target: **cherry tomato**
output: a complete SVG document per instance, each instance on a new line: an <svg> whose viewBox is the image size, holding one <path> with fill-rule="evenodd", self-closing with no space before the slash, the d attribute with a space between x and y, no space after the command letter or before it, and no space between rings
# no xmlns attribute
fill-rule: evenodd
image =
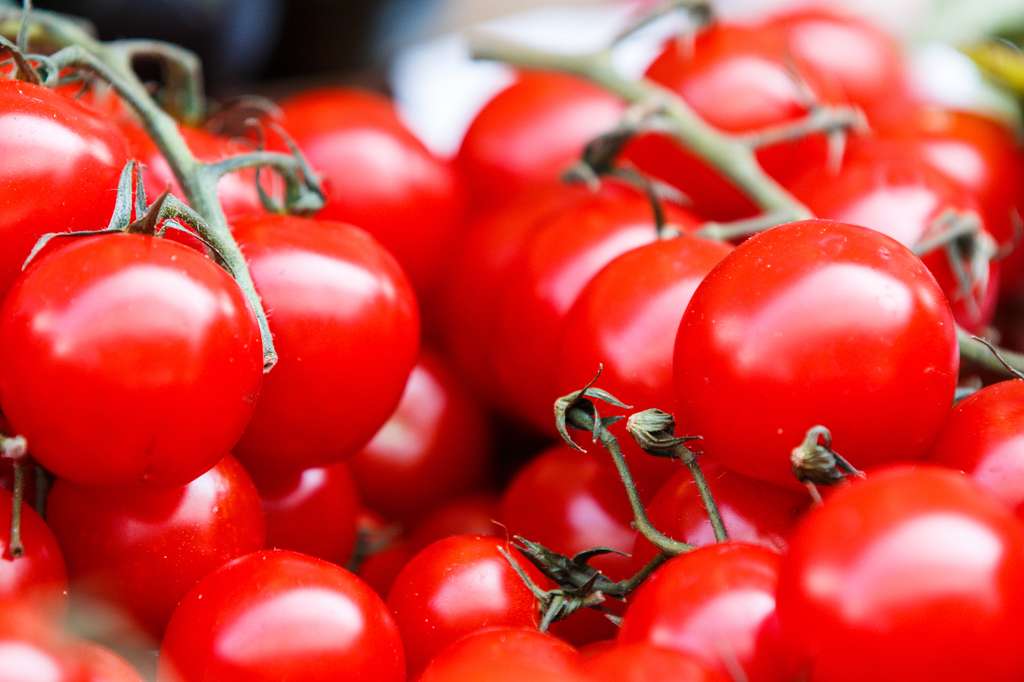
<svg viewBox="0 0 1024 682"><path fill-rule="evenodd" d="M83 487L59 479L49 493L46 516L65 554L74 594L87 596L108 602L129 615L158 639L179 600L204 576L233 559L264 547L265 526L257 490L243 468L229 456L208 471L184 487L168 489L141 487L113 490Z"/></svg>
<svg viewBox="0 0 1024 682"><path fill-rule="evenodd" d="M404 682L405 666L400 635L384 603L366 584L344 569L327 562L293 552L278 550L254 552L229 563L205 577L178 605L161 646L158 677L162 681L178 680L216 680L220 682L267 682L291 679L313 682L344 680L355 682Z"/></svg>
<svg viewBox="0 0 1024 682"><path fill-rule="evenodd" d="M34 458L58 476L83 485L136 484L183 485L211 467L232 448L250 419L262 379L261 344L255 318L234 281L221 267L192 249L167 240L132 234L117 234L76 239L40 258L13 287L0 314L0 357L5 358L5 370L0 377L0 402L15 431L29 440Z"/></svg>
<svg viewBox="0 0 1024 682"><path fill-rule="evenodd" d="M775 600L780 558L774 551L758 546L730 542L703 547L670 560L636 591L626 612L618 638L620 645L642 642L686 653L732 679L730 667L739 668L751 682L787 682L794 679L791 662L778 631Z"/></svg>
<svg viewBox="0 0 1024 682"><path fill-rule="evenodd" d="M557 346L566 315L589 280L615 258L635 248L655 241L657 236L650 204L643 194L624 185L608 181L596 192L582 197L548 217L534 229L523 246L517 262L507 273L508 283L501 297L496 336L493 342L492 361L497 380L496 389L520 417L544 432L553 432L552 404L557 397L579 387L559 385L556 374ZM684 230L693 229L697 223L690 214L666 204L667 219Z"/></svg>
<svg viewBox="0 0 1024 682"><path fill-rule="evenodd" d="M954 407L937 438L929 459L939 464L964 471L976 483L996 499L1004 503L1020 517L1024 518L1024 381L1010 380L986 387L963 400Z"/></svg>
<svg viewBox="0 0 1024 682"><path fill-rule="evenodd" d="M794 183L793 191L817 217L869 227L890 236L906 246L912 247L941 232L940 217L948 210L978 213L976 204L965 192L939 173L919 160L907 156L908 150L889 149L848 162L837 176L822 184L820 174L813 173ZM992 321L998 296L999 262L990 259L984 274L966 291L956 277L949 256L944 248L938 248L923 256L923 260L937 280L950 301L956 320L969 331L980 332ZM981 239L986 239L994 252L996 245L995 239L983 225ZM969 273L971 265L966 254L960 260Z"/></svg>
<svg viewBox="0 0 1024 682"><path fill-rule="evenodd" d="M583 682L588 679L582 671L579 654L569 645L551 636L533 629L519 628L492 628L475 633L463 638L446 649L433 659L418 682L551 682Z"/></svg>
<svg viewBox="0 0 1024 682"><path fill-rule="evenodd" d="M251 470L292 471L334 463L357 452L387 420L396 406L418 353L419 320L414 294L396 262L369 234L345 224L269 215L239 220L234 231L247 259L256 287L265 303L280 362L268 376L251 422L234 452Z"/></svg>
<svg viewBox="0 0 1024 682"><path fill-rule="evenodd" d="M478 404L438 356L424 352L410 375L398 408L365 448L349 461L363 503L390 518L401 520L414 518L443 501L482 486L487 479L490 467L490 447L486 417Z"/></svg>
<svg viewBox="0 0 1024 682"><path fill-rule="evenodd" d="M1010 512L959 473L934 467L894 467L836 491L823 505L808 515L793 537L779 577L778 610L784 634L806 660L808 679L841 682L865 679L906 682L973 679L990 681L1019 680L1024 674L1024 656L1017 627L1024 604L1024 528Z"/></svg>
<svg viewBox="0 0 1024 682"><path fill-rule="evenodd" d="M323 181L327 202L319 217L354 224L370 232L395 256L419 292L424 293L432 289L443 271L449 246L455 239L461 225L464 199L454 169L446 162L433 156L399 119L390 101L372 93L346 89L320 89L305 92L282 103L284 124Z"/></svg>
<svg viewBox="0 0 1024 682"><path fill-rule="evenodd" d="M346 464L336 464L328 467L308 469L288 474L278 474L254 479L259 489L266 521L268 547L297 551L344 566L350 558L356 543L359 496Z"/></svg>
<svg viewBox="0 0 1024 682"><path fill-rule="evenodd" d="M707 666L698 659L673 650L660 648L644 643L615 646L586 660L585 669L593 682L656 682L660 680L676 682L727 682L730 678Z"/></svg>
<svg viewBox="0 0 1024 682"><path fill-rule="evenodd" d="M416 676L438 652L465 635L490 627L536 627L539 623L538 601L498 549L504 542L495 538L461 535L439 540L425 548L410 560L395 580L387 600L402 634L410 675Z"/></svg>
<svg viewBox="0 0 1024 682"><path fill-rule="evenodd" d="M690 433L704 437L694 445L728 468L765 481L794 486L789 456L811 427L820 424L831 429L834 449L859 468L923 456L933 441L952 403L959 362L952 312L933 276L913 254L891 238L872 230L829 221L815 220L786 224L750 238L722 261L697 289L682 320L677 338L674 370L679 422Z"/></svg>
<svg viewBox="0 0 1024 682"><path fill-rule="evenodd" d="M18 600L25 602L30 601L43 610L60 613L64 610L67 591L67 578L64 558L58 543L50 529L40 516L28 505L23 503L21 510L20 532L24 553L15 559L10 550L12 495L6 490L0 489L0 601L7 602Z"/></svg>
<svg viewBox="0 0 1024 682"><path fill-rule="evenodd" d="M49 89L20 81L0 79L0 158L6 159L0 166L0 295L5 294L21 270L23 262L39 237L48 232L90 230L107 224L114 206L119 175L128 158L127 143L115 126L87 108Z"/></svg>
<svg viewBox="0 0 1024 682"><path fill-rule="evenodd" d="M143 682L143 678L134 667L122 658L106 647L86 642L80 642L73 647L73 656L81 670L78 682Z"/></svg>
<svg viewBox="0 0 1024 682"><path fill-rule="evenodd" d="M680 95L703 120L724 132L736 134L754 133L798 120L808 115L811 104L804 95L805 89L823 103L839 103L843 97L812 71L796 64L799 80L791 70L792 59L777 29L726 24L716 24L698 33L692 44L676 39L670 40L646 73L649 78ZM725 220L740 218L757 212L755 207L738 189L705 162L663 134L653 133L640 136L627 148L627 156L643 170L677 187L689 196L695 211L710 218ZM825 135L815 134L800 139L766 146L758 150L758 160L769 174L781 181L802 173L803 169L824 167L828 152Z"/></svg>
<svg viewBox="0 0 1024 682"><path fill-rule="evenodd" d="M470 190L474 207L487 207L513 198L535 186L557 181L562 173L578 160L586 144L596 137L617 127L625 109L624 104L605 90L573 76L550 72L525 71L518 74L515 81L489 101L477 115L467 131L457 158L457 165Z"/></svg>
<svg viewBox="0 0 1024 682"><path fill-rule="evenodd" d="M0 604L0 682L82 682L82 671L70 653L64 640L51 624L40 618L37 613L23 604L16 602Z"/></svg>

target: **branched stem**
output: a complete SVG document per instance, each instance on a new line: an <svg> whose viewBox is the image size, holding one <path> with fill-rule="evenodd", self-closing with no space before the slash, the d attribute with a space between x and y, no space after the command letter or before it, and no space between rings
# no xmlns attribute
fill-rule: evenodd
<svg viewBox="0 0 1024 682"><path fill-rule="evenodd" d="M1024 354L1018 353L997 347L982 338L975 336L958 326L956 330L960 356L985 369L1009 377L1024 378Z"/></svg>

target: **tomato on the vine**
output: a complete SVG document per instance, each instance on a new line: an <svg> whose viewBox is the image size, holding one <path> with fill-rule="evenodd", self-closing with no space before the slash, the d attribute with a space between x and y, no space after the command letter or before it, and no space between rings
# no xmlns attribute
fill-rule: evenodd
<svg viewBox="0 0 1024 682"><path fill-rule="evenodd" d="M709 667L697 658L673 650L644 643L635 643L624 645L617 645L587 658L584 666L590 680L597 682L726 682L729 678L714 668Z"/></svg>
<svg viewBox="0 0 1024 682"><path fill-rule="evenodd" d="M21 508L20 527L23 554L17 557L11 555L11 518L13 507L12 494L0 488L0 601L19 601L36 604L41 609L55 613L64 612L68 584L64 557L53 533L45 521L27 504L23 503Z"/></svg>
<svg viewBox="0 0 1024 682"><path fill-rule="evenodd" d="M563 641L532 628L505 628L489 629L466 636L439 653L425 670L418 682L551 682L584 682L589 679L583 672L579 653Z"/></svg>

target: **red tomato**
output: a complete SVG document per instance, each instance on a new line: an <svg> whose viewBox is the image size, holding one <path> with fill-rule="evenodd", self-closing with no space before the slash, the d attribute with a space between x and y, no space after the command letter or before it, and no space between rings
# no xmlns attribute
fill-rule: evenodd
<svg viewBox="0 0 1024 682"><path fill-rule="evenodd" d="M835 682L872 680L906 682L973 679L994 682L1024 677L1024 657L1017 626L1024 607L1024 528L1012 514L959 473L925 466L893 468L836 491L825 504L808 515L792 539L779 577L778 610L784 634L807 660L808 679Z"/></svg>
<svg viewBox="0 0 1024 682"><path fill-rule="evenodd" d="M953 409L938 436L929 459L937 463L963 471L981 487L1016 513L1018 517L1024 518L1024 381L1010 380L986 387L958 403Z"/></svg>
<svg viewBox="0 0 1024 682"><path fill-rule="evenodd" d="M308 682L332 682L342 679L353 682L404 682L406 673L400 635L384 603L368 586L348 571L333 564L292 552L279 550L257 552L241 557L208 575L180 602L169 625L160 651L159 680L215 680L222 682L267 682L292 679Z"/></svg>
<svg viewBox="0 0 1024 682"><path fill-rule="evenodd" d="M158 639L179 600L204 576L233 559L264 547L265 527L257 490L241 466L232 457L228 457L184 487L170 489L124 488L116 490L83 487L58 479L47 498L47 517L65 555L75 594L102 600L126 613Z"/></svg>
<svg viewBox="0 0 1024 682"><path fill-rule="evenodd" d="M699 32L693 43L672 39L647 71L648 77L681 96L699 116L711 125L727 133L752 133L802 119L809 113L809 104L803 96L803 89L790 70L791 57L776 29L717 24ZM734 186L704 161L661 133L639 136L628 148L627 154L641 169L679 188L691 198L694 211L711 218L725 220L747 216L756 212L754 205ZM798 140L763 147L757 152L758 159L769 174L782 182L809 168L821 168L827 160L827 142L823 134L814 134ZM814 95L824 103L835 103L842 98L811 71L797 66L800 76Z"/></svg>
<svg viewBox="0 0 1024 682"><path fill-rule="evenodd" d="M493 342L492 360L496 382L491 385L521 418L545 432L553 432L552 404L557 397L580 387L576 385L560 385L557 376L557 345L569 310L587 283L606 265L622 254L657 239L651 206L644 194L620 184L606 181L598 192L583 196L547 217L535 229L524 244L516 263L507 273L507 284L501 296L496 335ZM668 220L686 231L696 226L696 220L689 214L672 206L666 206Z"/></svg>
<svg viewBox="0 0 1024 682"><path fill-rule="evenodd" d="M730 540L760 545L782 552L786 549L788 536L797 519L807 506L809 499L805 492L795 492L750 479L712 465L704 467L704 472ZM698 490L689 471L683 468L665 484L647 507L647 514L654 526L672 538L698 546L708 545L717 542ZM632 553L632 569L637 570L654 557L658 550L638 534Z"/></svg>
<svg viewBox="0 0 1024 682"><path fill-rule="evenodd" d="M396 262L369 234L345 224L269 215L240 220L234 231L246 257L256 286L265 304L280 360L267 379L246 432L236 448L236 454L251 470L292 471L334 463L357 452L387 420L396 406L418 353L419 320L414 294Z"/></svg>
<svg viewBox="0 0 1024 682"><path fill-rule="evenodd" d="M37 613L16 601L0 605L0 682L82 682L82 671L70 654L66 644L52 625L39 618Z"/></svg>
<svg viewBox="0 0 1024 682"><path fill-rule="evenodd" d="M402 399L395 412L365 448L349 461L363 503L390 518L404 520L415 518L445 500L482 486L488 477L490 466L490 446L486 417L479 405L438 357L424 352L409 377Z"/></svg>
<svg viewBox="0 0 1024 682"><path fill-rule="evenodd" d="M275 474L254 480L259 490L266 519L268 547L297 551L344 566L352 554L357 536L357 518L360 500L350 473L345 464L336 464L328 467L313 468L287 474Z"/></svg>
<svg viewBox="0 0 1024 682"><path fill-rule="evenodd" d="M59 612L64 610L67 591L67 579L64 559L55 537L43 519L27 504L22 504L20 530L24 552L19 558L13 558L10 552L11 515L13 508L12 494L0 488L0 601L7 602L18 600L31 601L44 609Z"/></svg>
<svg viewBox="0 0 1024 682"><path fill-rule="evenodd" d="M474 207L491 207L497 202L507 202L533 187L557 181L563 172L579 159L586 144L596 137L615 128L626 110L623 103L603 89L576 77L560 73L527 71L518 74L515 82L492 98L477 115L467 131L457 158L457 165L470 190Z"/></svg>
<svg viewBox="0 0 1024 682"><path fill-rule="evenodd" d="M113 210L119 176L129 157L126 141L115 126L92 111L49 89L20 81L0 79L0 158L6 160L0 166L0 298L4 295L21 270L22 264L39 237L47 232L95 229L107 224Z"/></svg>
<svg viewBox="0 0 1024 682"><path fill-rule="evenodd" d="M847 163L839 174L823 183L819 173L809 174L794 184L793 191L817 217L868 227L880 231L910 248L937 234L937 221L948 209L976 213L977 205L966 193L938 172L909 155L910 150L892 147ZM969 294L961 290L945 249L939 248L924 256L923 260L936 278L950 302L956 321L972 332L983 331L993 318L998 295L999 262L989 261L986 278L973 286ZM995 246L995 239L983 227L984 235Z"/></svg>
<svg viewBox="0 0 1024 682"><path fill-rule="evenodd" d="M77 682L143 682L141 675L126 661L108 648L92 643L83 642L73 646L73 657L82 670Z"/></svg>
<svg viewBox="0 0 1024 682"><path fill-rule="evenodd" d="M860 469L899 459L913 459L925 455L949 410L957 378L959 358L952 313L933 276L912 253L891 238L870 229L814 219L778 227L748 239L714 269L697 290L684 314L676 341L675 381L678 403L677 420L687 431L704 437L693 444L736 472L784 485L795 485L789 457L813 425L822 424L832 431L834 449Z"/></svg>
<svg viewBox="0 0 1024 682"><path fill-rule="evenodd" d="M490 494L478 493L455 499L432 510L410 529L408 536L410 544L416 552L437 540L453 535L503 536L507 534L505 528L495 521L500 518L499 501Z"/></svg>
<svg viewBox="0 0 1024 682"><path fill-rule="evenodd" d="M518 628L494 628L475 633L461 639L435 657L419 679L419 682L582 682L589 679L582 671L579 654L570 646L562 641L534 629Z"/></svg>
<svg viewBox="0 0 1024 682"><path fill-rule="evenodd" d="M237 441L250 418L262 379L261 344L255 318L234 281L222 268L195 251L168 240L132 234L118 234L77 239L40 258L13 287L0 314L0 357L5 358L5 370L0 378L0 403L15 432L29 439L35 459L58 476L83 485L127 485L142 482L171 486L183 485L214 465Z"/></svg>
<svg viewBox="0 0 1024 682"><path fill-rule="evenodd" d="M617 645L586 660L585 669L593 682L655 682L659 681L684 682L727 682L731 678L706 665L698 659L673 650L660 648L644 643L636 643L627 645Z"/></svg>
<svg viewBox="0 0 1024 682"><path fill-rule="evenodd" d="M461 187L450 164L433 156L399 119L390 101L373 93L344 89L321 89L306 92L283 102L284 124L323 181L327 202L319 217L354 224L370 232L394 255L421 294L435 287L446 263L449 246L456 238L463 218L463 199Z"/></svg>
<svg viewBox="0 0 1024 682"><path fill-rule="evenodd" d="M388 597L388 604L394 615L405 645L410 676L416 676L437 653L463 636L488 627L536 627L539 623L539 609L537 600L498 549L504 542L495 538L461 535L446 538L433 543L413 557L395 580Z"/></svg>
<svg viewBox="0 0 1024 682"><path fill-rule="evenodd" d="M687 653L731 679L730 668L737 667L750 682L786 682L795 679L777 627L775 593L779 568L779 555L764 547L730 542L703 547L670 560L633 594L619 633L619 645L642 642Z"/></svg>

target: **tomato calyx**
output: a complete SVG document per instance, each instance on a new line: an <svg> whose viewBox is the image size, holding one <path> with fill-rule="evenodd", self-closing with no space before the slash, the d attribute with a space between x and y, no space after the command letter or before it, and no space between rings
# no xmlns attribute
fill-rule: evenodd
<svg viewBox="0 0 1024 682"><path fill-rule="evenodd" d="M816 486L821 485L832 486L844 481L851 476L864 479L865 474L855 467L832 448L832 436L828 428L817 424L808 430L803 441L791 452L791 463L795 477L807 487L816 503L821 503L821 498Z"/></svg>
<svg viewBox="0 0 1024 682"><path fill-rule="evenodd" d="M944 252L957 283L958 297L966 302L975 315L978 308L978 298L983 297L989 283L990 262L1000 257L1000 249L995 240L983 227L980 217L972 211L959 211L950 209L942 213L934 222L929 231L930 235L914 246L913 252L921 258L941 248Z"/></svg>

